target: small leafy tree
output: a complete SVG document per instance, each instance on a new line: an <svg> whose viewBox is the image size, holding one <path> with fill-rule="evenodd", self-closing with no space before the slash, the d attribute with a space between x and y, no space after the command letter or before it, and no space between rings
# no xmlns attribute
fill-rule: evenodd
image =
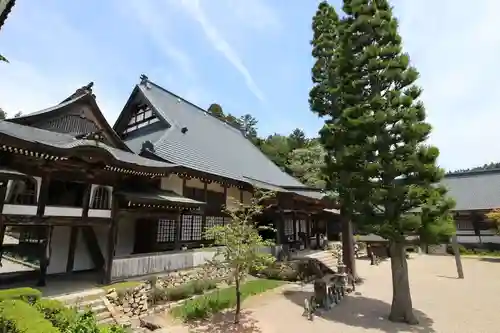
<svg viewBox="0 0 500 333"><path fill-rule="evenodd" d="M9 63L7 62L9 62L5 57L0 54L0 61L5 62Z"/></svg>
<svg viewBox="0 0 500 333"><path fill-rule="evenodd" d="M218 268L227 269L230 273L229 279L233 281L235 285L236 295L236 307L234 319L235 324L239 322L239 318L241 306L241 300L240 287L242 283L251 270L260 270L268 266L274 262L274 257L261 251L262 249L274 245L272 241L264 240L259 234L259 230L254 221L255 217L262 213L265 203L274 196L274 192L256 192L253 197L250 204L237 203L237 208L233 209L225 208L225 210L231 218L231 222L222 226L215 226L207 230L205 234L205 238L214 240L214 244L219 246L213 260L208 263Z"/></svg>

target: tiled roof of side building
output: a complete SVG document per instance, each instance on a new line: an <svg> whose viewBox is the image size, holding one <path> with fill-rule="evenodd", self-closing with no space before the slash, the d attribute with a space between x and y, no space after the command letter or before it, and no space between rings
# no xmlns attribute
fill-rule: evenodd
<svg viewBox="0 0 500 333"><path fill-rule="evenodd" d="M68 134L54 132L4 121L0 121L0 134L19 139L25 141L35 143L62 149L72 149L70 148L89 146L96 147L96 141L92 140L80 140ZM169 163L161 162L145 158L135 154L111 147L102 143L98 143L98 147L105 150L113 156L117 160L123 162L147 167L158 168L168 168L176 166Z"/></svg>
<svg viewBox="0 0 500 333"><path fill-rule="evenodd" d="M144 141L149 140L153 143L156 154L167 161L200 171L246 182L248 178L279 186L304 187L298 180L284 172L271 161L238 130L210 115L206 111L151 82L137 86L153 107L172 127L159 133L152 133L125 142L137 153ZM186 128L183 133L182 128Z"/></svg>
<svg viewBox="0 0 500 333"><path fill-rule="evenodd" d="M448 195L453 198L456 202L455 210L476 210L500 208L500 170L490 170L466 172L462 173L449 174L445 176L441 183L449 190Z"/></svg>

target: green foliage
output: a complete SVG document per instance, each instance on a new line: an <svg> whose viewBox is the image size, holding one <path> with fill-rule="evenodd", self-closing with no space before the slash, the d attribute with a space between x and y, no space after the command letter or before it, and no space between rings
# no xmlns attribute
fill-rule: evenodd
<svg viewBox="0 0 500 333"><path fill-rule="evenodd" d="M39 290L27 287L17 288L10 289L0 290L0 301L7 300L13 300L11 299L19 300L23 300L29 303L33 303L41 298L42 294Z"/></svg>
<svg viewBox="0 0 500 333"><path fill-rule="evenodd" d="M5 57L0 54L0 62L4 62L9 63L9 62Z"/></svg>
<svg viewBox="0 0 500 333"><path fill-rule="evenodd" d="M219 104L215 103L214 103L210 105L207 111L210 114L216 117L216 118L223 119L225 118L225 115L222 108Z"/></svg>
<svg viewBox="0 0 500 333"><path fill-rule="evenodd" d="M62 303L56 300L44 299L39 299L35 304L35 308L44 315L44 318L50 321L54 327L58 328L61 332L65 332L77 319L78 315L76 309L67 307Z"/></svg>
<svg viewBox="0 0 500 333"><path fill-rule="evenodd" d="M36 308L21 300L17 299L15 300L4 300L0 302L0 331L7 333L58 333L60 332L56 327L52 326L51 322L45 319L42 313L39 312Z"/></svg>
<svg viewBox="0 0 500 333"><path fill-rule="evenodd" d="M325 151L321 145L316 140L308 146L303 148L298 148L291 151L288 156L287 167L292 173L296 177L304 183L305 185L317 188L325 188L326 183L322 176L322 170L324 166Z"/></svg>
<svg viewBox="0 0 500 333"><path fill-rule="evenodd" d="M409 55L402 53L402 41L397 30L398 24L387 1L345 1L343 8L345 15L339 20L334 8L325 2L321 3L314 19L313 55L316 59L313 74L314 87L311 91L310 102L312 110L325 119L325 125L321 131L321 140L327 152L326 166L325 170L329 187L339 193L339 200L344 212L352 216L356 211L356 223L363 231L372 232L395 242L403 242L406 234L420 234L431 242L443 234L453 233L448 212L454 203L445 198L446 191L442 188L437 188L433 185L440 181L444 173L436 164L439 153L438 149L425 144L432 127L425 121L426 115L423 103L419 100L422 90L415 85L419 72L409 64Z"/></svg>
<svg viewBox="0 0 500 333"><path fill-rule="evenodd" d="M229 288L218 290L197 298L186 301L185 303L177 307L172 308L171 312L174 317L180 318L186 321L208 317L210 315L225 309L236 306L236 295L235 287L229 287ZM277 287L283 284L283 282L274 280L267 280L259 279L249 281L242 285L240 289L241 295L241 299L243 300L250 296L256 295Z"/></svg>
<svg viewBox="0 0 500 333"><path fill-rule="evenodd" d="M268 254L262 252L262 248L269 247L274 245L273 241L265 240L259 235L259 231L255 225L254 218L263 212L264 206L275 194L272 192L261 192L257 191L254 194L249 205L237 202L237 209L225 209L227 214L231 217L231 222L222 226L214 226L206 231L205 236L208 239L213 239L215 245L219 245L213 260L208 263L218 268L226 269L230 272L229 276L229 280L234 281L236 287L235 292L238 293L240 284L245 278L251 270L260 270L273 263L275 259L272 255ZM241 305L237 304L236 319Z"/></svg>

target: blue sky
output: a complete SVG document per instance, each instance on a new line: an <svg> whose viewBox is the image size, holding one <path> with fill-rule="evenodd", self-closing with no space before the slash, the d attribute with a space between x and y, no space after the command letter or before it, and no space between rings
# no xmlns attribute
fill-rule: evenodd
<svg viewBox="0 0 500 333"><path fill-rule="evenodd" d="M309 110L307 102L312 61L310 56L311 20L319 1L313 0L114 0L102 1L22 0L16 5L0 34L0 52L9 58L10 64L0 64L0 107L12 114L18 111L29 113L58 103L80 86L94 80L97 100L108 120L113 123L141 74L145 72L151 80L205 108L214 101L221 104L225 111L238 115L251 112L258 120L260 134L286 133L296 127L303 128L308 135L315 135L322 124ZM430 141L441 149L441 165L447 168L460 168L500 160L500 152L495 152L495 142L500 140L498 102L500 66L495 58L500 48L500 21L495 16L500 10L500 0L481 0L481 11L471 14L469 3L464 0L394 0L393 4L400 21L405 47L420 72L429 119L435 129Z"/></svg>

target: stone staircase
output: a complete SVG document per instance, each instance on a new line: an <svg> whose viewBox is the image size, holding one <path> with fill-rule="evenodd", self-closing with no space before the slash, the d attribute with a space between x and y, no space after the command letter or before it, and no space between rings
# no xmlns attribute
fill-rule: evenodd
<svg viewBox="0 0 500 333"><path fill-rule="evenodd" d="M89 291L80 293L76 293L53 297L52 298L60 301L70 307L76 307L79 312L83 312L89 308L94 314L98 323L101 324L112 324L116 322L105 303L105 294L104 290L97 290Z"/></svg>

